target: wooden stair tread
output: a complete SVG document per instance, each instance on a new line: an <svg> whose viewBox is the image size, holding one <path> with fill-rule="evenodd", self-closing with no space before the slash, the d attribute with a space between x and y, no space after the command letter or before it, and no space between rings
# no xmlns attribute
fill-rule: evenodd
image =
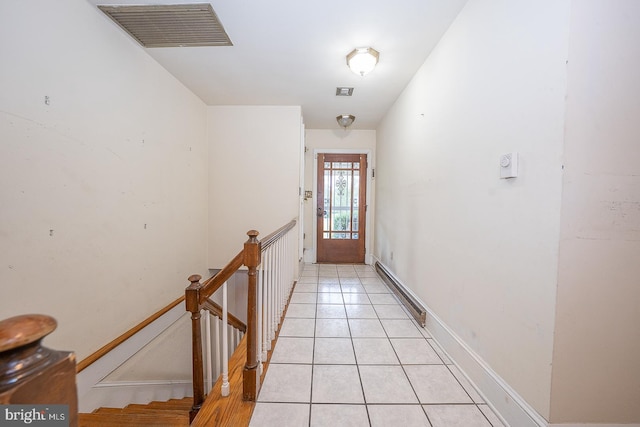
<svg viewBox="0 0 640 427"><path fill-rule="evenodd" d="M103 414L112 413L122 413L123 409L124 408L105 407L101 407L96 409L91 413L99 413Z"/></svg>
<svg viewBox="0 0 640 427"><path fill-rule="evenodd" d="M121 413L93 413L87 414L81 413L78 417L78 427L109 427L132 426L167 427L189 427L189 418L188 414L170 414L150 413L146 414L126 413Z"/></svg>
<svg viewBox="0 0 640 427"><path fill-rule="evenodd" d="M177 407L170 405L162 405L157 403L155 404L149 403L151 404L131 404L122 409L126 411L133 410L155 410L166 411L183 412L187 413L191 410L191 405L187 407Z"/></svg>
<svg viewBox="0 0 640 427"><path fill-rule="evenodd" d="M157 414L176 415L181 416L188 413L190 411L183 409L169 409L149 408L142 405L139 407L127 408L114 408L104 407L96 409L93 413L98 414Z"/></svg>
<svg viewBox="0 0 640 427"><path fill-rule="evenodd" d="M190 409L193 403L193 398L191 397L183 397L185 398L177 399L170 399L165 403L172 404L173 404L187 405ZM155 402L150 402L152 403L156 402L154 401Z"/></svg>
<svg viewBox="0 0 640 427"><path fill-rule="evenodd" d="M154 401L147 404L130 404L123 408L102 407L97 409L92 414L79 414L78 427L105 427L128 426L176 427L189 427L189 411L192 405L192 398L185 398L183 399L171 399L165 402L159 401Z"/></svg>
<svg viewBox="0 0 640 427"><path fill-rule="evenodd" d="M164 402L160 401L153 401L146 405L146 406L150 408L167 409L172 409L179 410L190 411L193 405L193 398L189 398L182 399L172 399L168 401Z"/></svg>

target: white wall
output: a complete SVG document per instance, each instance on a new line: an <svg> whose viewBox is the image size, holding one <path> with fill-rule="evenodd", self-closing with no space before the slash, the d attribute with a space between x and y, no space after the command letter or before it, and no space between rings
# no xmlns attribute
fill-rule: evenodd
<svg viewBox="0 0 640 427"><path fill-rule="evenodd" d="M53 348L76 351L79 361L184 293L189 274L206 272L207 178L206 106L145 53L140 47L88 2L72 0L22 2L13 0L0 4L0 222L0 318L32 312L51 314L59 321L58 329L44 343Z"/></svg>
<svg viewBox="0 0 640 427"><path fill-rule="evenodd" d="M252 229L259 230L261 238L276 230L298 216L299 205L301 110L300 106L212 106L208 108L209 180L209 243L208 256L209 268L222 268L241 250L247 238L246 232Z"/></svg>
<svg viewBox="0 0 640 427"><path fill-rule="evenodd" d="M305 171L304 190L313 191L313 198L304 201L304 231L305 235L304 244L304 256L305 262L315 262L314 229L316 218L314 210L314 202L317 190L314 186L314 166L316 162L314 155L314 150L362 150L369 150L371 154L368 160L370 170L375 167L376 130L346 130L341 129L335 130L307 129L305 133ZM367 213L369 228L367 232L367 240L369 244L367 248L367 254L371 254L374 237L374 230L372 226L374 222L375 192L375 179L370 179L368 183L369 187L369 198L367 202L369 208Z"/></svg>
<svg viewBox="0 0 640 427"><path fill-rule="evenodd" d="M640 2L633 0L584 0L572 3L566 124L564 188L563 192L556 336L553 362L552 417L553 422L640 423L640 263L640 92L640 48Z"/></svg>
<svg viewBox="0 0 640 427"><path fill-rule="evenodd" d="M189 312L185 314L162 333L150 342L138 352L106 377L103 381L148 381L152 380L169 381L181 380L190 382L192 378L191 335L191 320Z"/></svg>
<svg viewBox="0 0 640 427"><path fill-rule="evenodd" d="M526 2L471 0L378 127L377 140L375 255L409 286L462 341L544 418L549 417L562 175L562 159L568 42L569 1ZM499 156L512 150L520 154L520 176L514 180L499 180Z"/></svg>

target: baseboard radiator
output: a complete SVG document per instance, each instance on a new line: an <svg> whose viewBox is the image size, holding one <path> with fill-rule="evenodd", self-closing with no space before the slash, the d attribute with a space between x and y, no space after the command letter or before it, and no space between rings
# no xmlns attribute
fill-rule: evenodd
<svg viewBox="0 0 640 427"><path fill-rule="evenodd" d="M375 262L375 269L384 281L397 296L403 304L411 313L421 326L425 327L426 321L426 308L406 289L404 285L397 280L380 262Z"/></svg>

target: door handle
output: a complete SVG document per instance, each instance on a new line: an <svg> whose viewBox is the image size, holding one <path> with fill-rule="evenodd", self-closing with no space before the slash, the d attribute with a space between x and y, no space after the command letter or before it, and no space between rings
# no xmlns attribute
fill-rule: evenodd
<svg viewBox="0 0 640 427"><path fill-rule="evenodd" d="M317 216L320 217L324 217L325 213L326 215L326 211L325 211L320 207L318 207L317 210Z"/></svg>

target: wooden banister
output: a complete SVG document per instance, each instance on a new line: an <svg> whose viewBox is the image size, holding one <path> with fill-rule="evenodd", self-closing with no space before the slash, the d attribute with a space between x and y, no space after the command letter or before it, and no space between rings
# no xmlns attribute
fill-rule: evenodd
<svg viewBox="0 0 640 427"><path fill-rule="evenodd" d="M185 296L183 295L150 316L135 326L102 347L77 363L76 372L79 373L108 353L152 323L176 306L184 301Z"/></svg>
<svg viewBox="0 0 640 427"><path fill-rule="evenodd" d="M203 283L201 275L193 275L189 277L190 284L185 293L186 310L191 313L192 325L193 386L194 403L190 414L192 421L204 403L204 372L202 352L201 310L206 308L215 313L220 313L219 307L209 298L243 266L247 266L248 274L247 322L244 331L246 336L242 339L246 344L246 360L243 371L243 399L249 401L255 401L260 389L259 359L260 345L258 341L258 268L261 264L262 252L284 236L297 224L295 219L258 241L259 231L251 230L247 232L249 238L244 244L243 250L236 255L224 268ZM236 321L241 322L232 316L229 316L228 324Z"/></svg>
<svg viewBox="0 0 640 427"><path fill-rule="evenodd" d="M261 244L261 250L264 251L276 241L280 238L295 226L296 220L294 219L277 230L260 240Z"/></svg>
<svg viewBox="0 0 640 427"><path fill-rule="evenodd" d="M199 304L204 304L205 300L211 297L226 281L230 279L237 270L243 265L244 257L244 251L241 251L221 270L202 284L199 298Z"/></svg>
<svg viewBox="0 0 640 427"><path fill-rule="evenodd" d="M222 307L210 299L207 299L204 303L203 307L222 320ZM245 333L247 329L247 325L239 319L230 313L227 313L228 319L228 324L234 328L241 331L243 333Z"/></svg>

